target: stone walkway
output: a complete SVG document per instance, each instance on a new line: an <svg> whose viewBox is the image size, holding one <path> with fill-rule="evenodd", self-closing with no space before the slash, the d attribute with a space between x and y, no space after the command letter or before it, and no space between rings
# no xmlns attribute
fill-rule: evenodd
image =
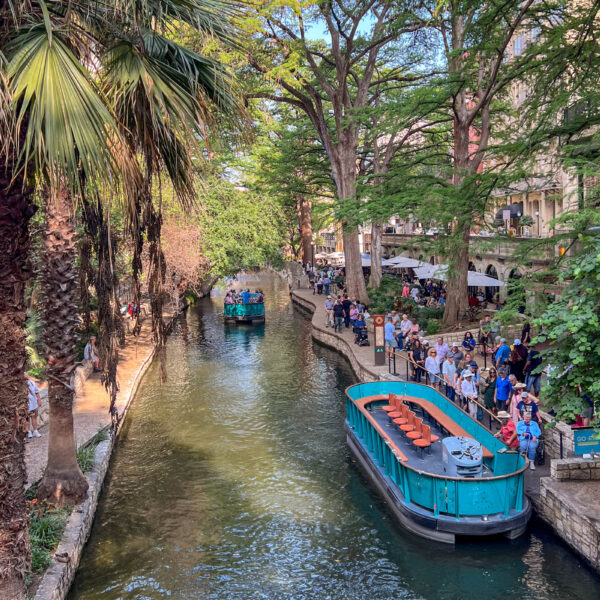
<svg viewBox="0 0 600 600"><path fill-rule="evenodd" d="M84 383L82 393L77 396L74 408L74 425L76 444L80 446L86 443L102 428L110 424L109 405L109 397L100 381L100 373L94 373ZM120 358L118 368L118 379L120 390L117 396L117 407L121 415L131 399L133 389L137 381L140 370L153 355L153 346L151 328L151 321L148 317L144 322L139 336L127 335L125 346L120 349ZM40 479L47 463L48 441L48 424L40 428L41 438L32 438L26 445L27 486Z"/></svg>

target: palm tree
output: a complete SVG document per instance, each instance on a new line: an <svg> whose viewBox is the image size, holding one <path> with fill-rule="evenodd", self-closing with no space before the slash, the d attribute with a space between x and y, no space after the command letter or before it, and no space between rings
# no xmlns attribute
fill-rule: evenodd
<svg viewBox="0 0 600 600"><path fill-rule="evenodd" d="M26 23L19 19L21 5L10 0L0 0L0 52L5 52L10 62L0 64L0 90L10 95L0 108L0 140L14 142L11 147L2 147L0 157L0 324L2 336L0 371L4 376L0 415L0 598L22 598L28 555L26 507L22 495L24 476L22 420L26 414L24 319L24 288L27 277L28 221L33 213L32 188L24 185L28 178L44 180L46 217L44 282L44 338L49 367L51 418L48 465L39 493L62 503L80 500L86 489L75 459L72 420L73 393L68 382L74 354L77 280L74 254L75 242L72 201L90 185L107 178L113 186L122 174L124 196L128 199L131 215L144 215L144 224L154 245L155 293L160 295L160 207L156 214L151 198L153 177L164 167L182 199L191 197L189 142L204 130L212 109L227 110L234 106L223 71L217 64L187 50L163 36L177 22L227 38L218 11L228 13L228 4L219 0L142 0L123 3L40 1L28 7ZM131 164L121 159L130 157L129 148L141 153L146 171L141 194L135 192L137 177ZM110 81L109 94L102 94L97 82ZM124 119L116 127L113 113ZM158 301L154 313L162 312L162 303ZM145 111L134 116L125 109ZM157 327L157 342L161 344L161 330ZM136 71L144 81L134 79Z"/></svg>

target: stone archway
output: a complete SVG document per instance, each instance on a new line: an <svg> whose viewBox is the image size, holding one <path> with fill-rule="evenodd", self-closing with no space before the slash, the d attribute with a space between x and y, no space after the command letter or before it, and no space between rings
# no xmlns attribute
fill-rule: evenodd
<svg viewBox="0 0 600 600"><path fill-rule="evenodd" d="M500 288L496 286L497 287L485 287L485 294L486 298L489 302L493 301L497 294L499 294ZM489 264L486 268L485 273L488 276L499 280L498 272L493 264Z"/></svg>

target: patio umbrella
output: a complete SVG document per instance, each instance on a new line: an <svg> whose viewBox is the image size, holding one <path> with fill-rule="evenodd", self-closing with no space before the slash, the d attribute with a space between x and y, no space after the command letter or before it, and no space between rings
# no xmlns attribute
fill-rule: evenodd
<svg viewBox="0 0 600 600"><path fill-rule="evenodd" d="M414 268L422 266L427 264L418 260L402 256L397 256L383 261L382 265L394 268Z"/></svg>
<svg viewBox="0 0 600 600"><path fill-rule="evenodd" d="M440 265L425 265L414 270L418 279L430 279L446 280L447 278L448 265L444 264ZM468 287L501 287L505 285L504 282L475 271L468 271Z"/></svg>

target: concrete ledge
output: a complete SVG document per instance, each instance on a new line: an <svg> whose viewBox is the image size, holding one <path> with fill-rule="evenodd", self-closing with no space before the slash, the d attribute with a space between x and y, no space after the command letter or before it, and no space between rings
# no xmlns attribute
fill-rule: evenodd
<svg viewBox="0 0 600 600"><path fill-rule="evenodd" d="M109 439L96 446L94 466L93 470L85 475L89 485L87 500L75 507L67 522L62 539L53 555L51 564L44 574L37 588L34 600L63 600L67 595L76 573L83 550L90 534L103 484L120 431L120 426ZM153 346L140 365L128 392L126 402L122 411L120 425L124 422L125 416L138 388L142 378L152 361L155 351ZM68 562L58 562L55 557L57 555L68 555ZM87 378L92 370L90 365L89 372L85 375L87 368L82 364L83 370L80 376ZM172 318L167 325L167 331L170 332L173 322Z"/></svg>

